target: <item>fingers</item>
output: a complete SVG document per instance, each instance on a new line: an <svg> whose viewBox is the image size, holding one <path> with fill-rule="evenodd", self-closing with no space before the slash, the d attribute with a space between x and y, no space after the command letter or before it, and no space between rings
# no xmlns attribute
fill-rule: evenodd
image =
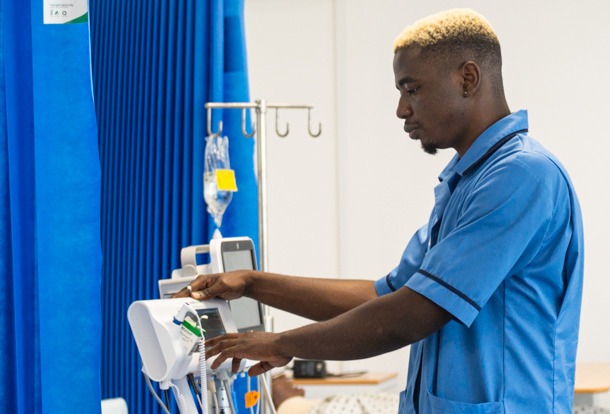
<svg viewBox="0 0 610 414"><path fill-rule="evenodd" d="M246 278L249 271L233 271L235 272L216 274L200 275L187 286L171 297L177 298L184 297L191 297L198 300L205 300L218 297L227 300L237 299L244 296L246 288Z"/></svg>
<svg viewBox="0 0 610 414"><path fill-rule="evenodd" d="M260 375L265 373L270 370L274 367L264 361L263 361L256 364L249 369L248 374L251 377Z"/></svg>
<svg viewBox="0 0 610 414"><path fill-rule="evenodd" d="M234 374L239 372L242 359L240 358L233 358L232 361L232 371Z"/></svg>
<svg viewBox="0 0 610 414"><path fill-rule="evenodd" d="M185 287L176 293L172 295L172 298L178 298L189 297L190 295L190 291Z"/></svg>
<svg viewBox="0 0 610 414"><path fill-rule="evenodd" d="M204 300L212 298L218 295L212 291L212 286L216 279L215 275L200 275L193 281L187 286L182 289L173 295L172 298L178 298L191 297L198 300Z"/></svg>
<svg viewBox="0 0 610 414"><path fill-rule="evenodd" d="M238 334L226 334L228 335L221 336L205 341L206 353L206 358L210 359L217 355L216 359L212 362L211 369L217 369L225 361L229 358L234 358L235 356L231 349L234 343L234 339Z"/></svg>
<svg viewBox="0 0 610 414"><path fill-rule="evenodd" d="M209 299L218 296L212 290L217 278L217 275L199 275L190 285L190 296L196 299L200 300Z"/></svg>
<svg viewBox="0 0 610 414"><path fill-rule="evenodd" d="M225 354L221 354L215 359L211 365L211 369L214 370L218 369L226 360L228 357L229 356Z"/></svg>
<svg viewBox="0 0 610 414"><path fill-rule="evenodd" d="M206 288L200 291L193 291L191 295L194 299L203 300L209 299L213 298L217 296L212 292L211 288Z"/></svg>
<svg viewBox="0 0 610 414"><path fill-rule="evenodd" d="M205 340L206 354L207 357L211 357L218 354L223 350L227 349L230 340L237 338L240 334L233 333L229 333L224 335Z"/></svg>
<svg viewBox="0 0 610 414"><path fill-rule="evenodd" d="M178 298L191 297L198 300L204 300L212 298L216 296L211 289L207 287L202 290L198 291L193 288L192 284L182 289L173 295L172 294L172 298Z"/></svg>
<svg viewBox="0 0 610 414"><path fill-rule="evenodd" d="M220 351L216 348L213 348L211 354L210 352L210 357L217 355L210 367L214 370L221 366L227 359L232 358L232 371L235 373L239 371L239 366L241 362L242 358L237 353L235 347L229 346L227 343L224 350ZM206 359L208 353L206 351ZM225 346L225 344L222 345Z"/></svg>
<svg viewBox="0 0 610 414"><path fill-rule="evenodd" d="M232 359L231 367L233 372L238 372L240 367L241 361L246 358L260 361L253 370L251 375L257 375L268 371L275 367L283 366L289 363L292 357L286 356L273 349L272 342L275 334L255 332L256 333L236 334L229 334L211 339L206 341L206 358L210 359L216 356L212 363L211 368L216 369L229 359Z"/></svg>

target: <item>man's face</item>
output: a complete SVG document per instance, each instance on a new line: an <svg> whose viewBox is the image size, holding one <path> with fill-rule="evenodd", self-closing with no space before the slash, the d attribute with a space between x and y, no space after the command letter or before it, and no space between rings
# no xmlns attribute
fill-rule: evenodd
<svg viewBox="0 0 610 414"><path fill-rule="evenodd" d="M465 104L463 84L458 68L448 68L439 63L441 59L420 56L420 48L414 47L399 50L395 55L393 65L396 87L401 92L396 113L398 117L404 120L404 129L412 139L419 140L425 152L435 154L438 149L453 147L462 155L467 148L463 148L466 140L467 122L465 115Z"/></svg>

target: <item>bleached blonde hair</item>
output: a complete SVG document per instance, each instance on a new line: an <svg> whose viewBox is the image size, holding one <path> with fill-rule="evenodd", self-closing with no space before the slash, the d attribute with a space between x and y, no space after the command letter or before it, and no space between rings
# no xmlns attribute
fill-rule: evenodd
<svg viewBox="0 0 610 414"><path fill-rule="evenodd" d="M470 9L454 9L435 14L421 20L406 28L396 39L394 45L394 53L412 46L421 48L420 56L429 59L436 59L440 67L450 70L454 69L469 59L477 62L491 80L493 87L499 91L503 89L502 72L502 61L500 44L497 35L487 20L481 15Z"/></svg>
<svg viewBox="0 0 610 414"><path fill-rule="evenodd" d="M498 37L488 21L475 11L468 9L452 9L435 14L422 19L407 28L394 40L394 52L413 45L425 48L441 44L492 44L499 44Z"/></svg>

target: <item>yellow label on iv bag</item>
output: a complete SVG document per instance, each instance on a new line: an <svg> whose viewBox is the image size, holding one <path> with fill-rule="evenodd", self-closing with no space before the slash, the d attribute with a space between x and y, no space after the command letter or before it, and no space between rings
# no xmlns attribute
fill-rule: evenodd
<svg viewBox="0 0 610 414"><path fill-rule="evenodd" d="M245 394L245 408L250 408L254 407L257 403L260 397L260 393L256 391L250 391ZM250 380L248 377L248 381Z"/></svg>
<svg viewBox="0 0 610 414"><path fill-rule="evenodd" d="M228 169L217 169L215 170L217 189L220 191L225 191L236 192L238 191L236 183L234 170Z"/></svg>

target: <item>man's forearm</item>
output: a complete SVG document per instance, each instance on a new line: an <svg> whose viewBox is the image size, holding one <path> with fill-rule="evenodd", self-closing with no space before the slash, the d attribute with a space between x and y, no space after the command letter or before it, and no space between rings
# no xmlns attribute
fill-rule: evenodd
<svg viewBox="0 0 610 414"><path fill-rule="evenodd" d="M403 288L393 293L366 303L333 319L278 334L277 343L281 354L310 359L347 360L366 358L397 349L423 339L437 330L450 320L450 316L447 312L419 294L407 288Z"/></svg>
<svg viewBox="0 0 610 414"><path fill-rule="evenodd" d="M370 300L377 297L373 281L358 280L326 279L288 276L262 272L253 272L247 285L245 295L253 298L270 306L317 321L321 321L333 318Z"/></svg>

